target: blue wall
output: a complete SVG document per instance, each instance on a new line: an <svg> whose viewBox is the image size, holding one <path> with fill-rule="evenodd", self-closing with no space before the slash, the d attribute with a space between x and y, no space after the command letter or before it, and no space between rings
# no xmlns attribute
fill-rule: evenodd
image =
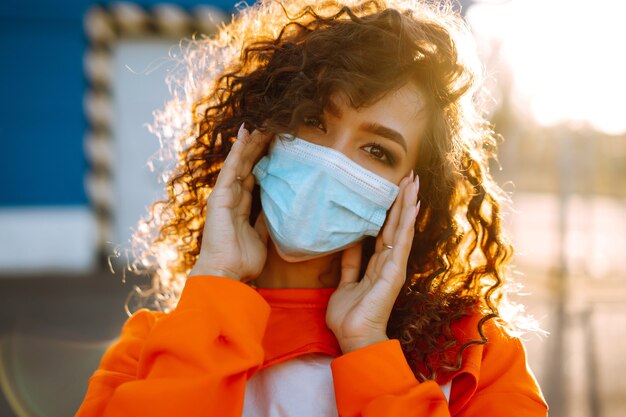
<svg viewBox="0 0 626 417"><path fill-rule="evenodd" d="M84 14L94 2L85 0L32 0L28 1L0 0L0 206L75 205L88 205L83 183L87 163L83 150L83 140L86 124L82 106L83 96L87 83L83 73L83 56L87 44L82 22ZM186 8L208 3L234 13L236 1L215 1L178 0L170 2ZM164 2L163 0L135 2L145 7Z"/></svg>

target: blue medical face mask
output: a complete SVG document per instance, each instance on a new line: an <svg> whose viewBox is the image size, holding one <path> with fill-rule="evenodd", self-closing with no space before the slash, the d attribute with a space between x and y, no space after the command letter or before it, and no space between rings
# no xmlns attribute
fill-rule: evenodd
<svg viewBox="0 0 626 417"><path fill-rule="evenodd" d="M270 234L282 258L291 262L303 261L328 254L343 249L366 236L377 236L385 220L387 212L398 194L399 186L362 167L340 152L328 147L317 145L291 135L281 134L273 140L268 153L255 166L252 172L261 188L261 203Z"/></svg>

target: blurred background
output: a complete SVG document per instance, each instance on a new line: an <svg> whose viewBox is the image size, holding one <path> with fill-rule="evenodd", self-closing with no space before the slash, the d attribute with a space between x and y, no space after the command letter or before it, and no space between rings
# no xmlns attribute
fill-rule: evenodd
<svg viewBox="0 0 626 417"><path fill-rule="evenodd" d="M132 3L80 0L0 0L0 329L0 417L73 416L85 393L88 379L127 317L124 308L127 296L142 279L124 277L123 266L132 230L152 201L162 196L158 166L149 170L160 144L145 126L169 95L163 79L175 68L168 54L176 52L179 40L195 33L211 34L239 8L234 1L177 0L165 3L150 0ZM516 282L524 286L519 297L549 336L525 335L530 363L545 393L553 416L626 417L625 343L626 319L626 133L626 59L624 53L626 3L616 0L555 0L465 1L459 5L477 39L492 96L491 118L504 138L493 172L501 185L513 194L514 208L505 218L516 247ZM108 257L120 254L109 266Z"/></svg>

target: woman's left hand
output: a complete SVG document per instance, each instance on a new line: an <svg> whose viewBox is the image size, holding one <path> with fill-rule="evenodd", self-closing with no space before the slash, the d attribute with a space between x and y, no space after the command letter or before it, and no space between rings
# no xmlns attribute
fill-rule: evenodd
<svg viewBox="0 0 626 417"><path fill-rule="evenodd" d="M393 306L406 278L406 268L414 234L414 227L419 208L416 204L419 187L419 179L411 174L401 181L399 194L392 206L382 230L376 238L375 251L370 260L363 278L359 281L362 247L361 242L345 250L342 255L341 279L329 302L326 315L326 323L336 336L343 354L388 339L386 332L387 323Z"/></svg>

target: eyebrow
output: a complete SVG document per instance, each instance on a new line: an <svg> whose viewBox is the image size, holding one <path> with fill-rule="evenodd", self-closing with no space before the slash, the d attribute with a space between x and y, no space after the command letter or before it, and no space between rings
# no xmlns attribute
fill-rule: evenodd
<svg viewBox="0 0 626 417"><path fill-rule="evenodd" d="M407 146L406 141L402 134L401 134L395 130L375 122L369 122L361 125L360 129L391 140L397 143L407 152ZM342 114L338 106L333 101L329 100L326 106L326 110L332 115L337 118L341 118Z"/></svg>
<svg viewBox="0 0 626 417"><path fill-rule="evenodd" d="M369 122L361 125L361 129L377 135L391 140L397 143L402 146L405 152L407 152L407 147L406 142L402 134L392 129L374 122Z"/></svg>

